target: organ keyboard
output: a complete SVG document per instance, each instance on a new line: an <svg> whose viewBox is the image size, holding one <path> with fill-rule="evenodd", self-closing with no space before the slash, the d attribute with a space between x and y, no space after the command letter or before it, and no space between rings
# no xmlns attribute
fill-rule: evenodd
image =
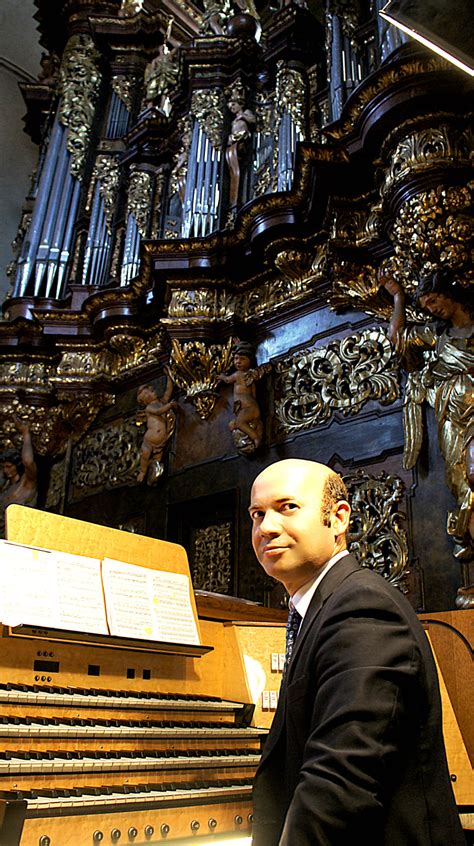
<svg viewBox="0 0 474 846"><path fill-rule="evenodd" d="M261 709L261 686L278 690L281 674L270 672L269 659L274 643L284 640L285 614L238 602L213 601L206 619L199 619L201 642L213 646L194 652L146 642L146 649L125 648L119 638L68 635L52 629L3 628L0 650L0 809L8 808L10 826L0 830L0 846L86 846L118 844L199 843L250 842L252 781L272 714ZM13 523L9 515L9 538L34 545L48 546L48 538L55 537L54 548L138 563L163 560L163 547L169 562L170 544L27 509L27 530L10 535ZM24 824L20 838L18 819L23 812ZM228 621L222 605L232 609ZM67 526L67 539L61 535L61 526ZM205 602L201 598L202 617L206 616ZM245 614L254 620L238 621Z"/></svg>

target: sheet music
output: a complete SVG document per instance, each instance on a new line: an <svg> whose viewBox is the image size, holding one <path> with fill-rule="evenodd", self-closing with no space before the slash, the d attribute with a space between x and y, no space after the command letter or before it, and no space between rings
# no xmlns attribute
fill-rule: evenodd
<svg viewBox="0 0 474 846"><path fill-rule="evenodd" d="M105 558L102 563L102 573L108 620L111 635L189 644L200 644L190 596L190 580L188 575L156 570Z"/></svg>
<svg viewBox="0 0 474 846"><path fill-rule="evenodd" d="M25 624L91 633L108 634L107 624L101 578L101 563L99 559L51 550L46 550L0 540L0 617L4 624L13 626Z"/></svg>

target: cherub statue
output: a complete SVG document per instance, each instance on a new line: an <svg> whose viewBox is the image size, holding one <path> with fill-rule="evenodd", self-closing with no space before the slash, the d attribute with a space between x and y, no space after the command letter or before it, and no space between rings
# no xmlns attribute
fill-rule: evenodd
<svg viewBox="0 0 474 846"><path fill-rule="evenodd" d="M169 369L166 367L167 381L165 390L162 396L158 397L156 389L150 384L141 385L137 392L137 400L140 406L145 406L144 413L147 427L141 444L140 469L137 478L138 483L146 480L149 485L155 484L163 471L162 459L167 444L175 429L175 418L174 409L178 407L178 403L171 400L173 385Z"/></svg>
<svg viewBox="0 0 474 846"><path fill-rule="evenodd" d="M15 417L14 422L18 431L22 436L22 444L21 455L14 449L5 450L0 455L0 464L5 481L0 493L0 537L5 537L5 511L10 504L18 504L31 507L35 507L37 503L37 467L34 456L30 430L27 423Z"/></svg>
<svg viewBox="0 0 474 846"><path fill-rule="evenodd" d="M448 532L455 537L457 558L471 557L474 534L474 490L472 468L474 425L474 339L472 302L467 291L448 269L439 269L421 280L415 293L418 306L443 323L405 326L405 292L394 278L382 275L381 282L395 300L388 334L408 371L404 408L405 453L404 462L407 468L413 467L417 460L422 440L422 404L425 399L434 408L437 424L440 449L445 461L447 483L458 502L459 510L448 517Z"/></svg>
<svg viewBox="0 0 474 846"><path fill-rule="evenodd" d="M234 349L233 362L236 370L231 374L227 375L222 373L218 375L219 381L234 385L233 394L233 409L235 416L229 423L234 442L239 452L246 454L252 453L260 446L263 436L263 424L259 407L256 397L256 387L255 382L271 369L271 364L265 364L254 368L255 357L253 347L248 342L238 342Z"/></svg>

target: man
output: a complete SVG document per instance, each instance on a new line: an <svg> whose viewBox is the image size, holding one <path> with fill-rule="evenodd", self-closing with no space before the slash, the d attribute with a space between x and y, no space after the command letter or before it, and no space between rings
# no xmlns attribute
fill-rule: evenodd
<svg viewBox="0 0 474 846"><path fill-rule="evenodd" d="M27 423L15 417L14 421L17 429L21 434L23 439L21 455L13 448L0 453L0 465L5 481L3 487L0 491L0 537L5 537L5 511L10 504L18 504L35 507L37 503L37 468L34 456L30 430Z"/></svg>
<svg viewBox="0 0 474 846"><path fill-rule="evenodd" d="M413 610L402 594L377 574L361 566L345 549L350 510L343 481L329 467L310 461L291 459L271 464L255 480L251 495L252 540L257 557L266 572L283 583L302 619L282 681L278 707L255 780L253 846L329 846L361 842L366 846L458 846L465 843L453 798L444 749L437 675L428 641Z"/></svg>

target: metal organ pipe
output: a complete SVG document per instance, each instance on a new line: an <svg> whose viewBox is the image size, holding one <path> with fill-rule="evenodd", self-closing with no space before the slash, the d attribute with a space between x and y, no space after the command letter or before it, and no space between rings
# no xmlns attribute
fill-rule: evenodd
<svg viewBox="0 0 474 846"><path fill-rule="evenodd" d="M45 212L47 207L58 158L58 156L66 133L56 116L54 123L38 189L38 193L33 212L31 223L25 238L22 254L18 262L18 271L13 293L13 297L26 295L29 280L35 261L44 221Z"/></svg>

